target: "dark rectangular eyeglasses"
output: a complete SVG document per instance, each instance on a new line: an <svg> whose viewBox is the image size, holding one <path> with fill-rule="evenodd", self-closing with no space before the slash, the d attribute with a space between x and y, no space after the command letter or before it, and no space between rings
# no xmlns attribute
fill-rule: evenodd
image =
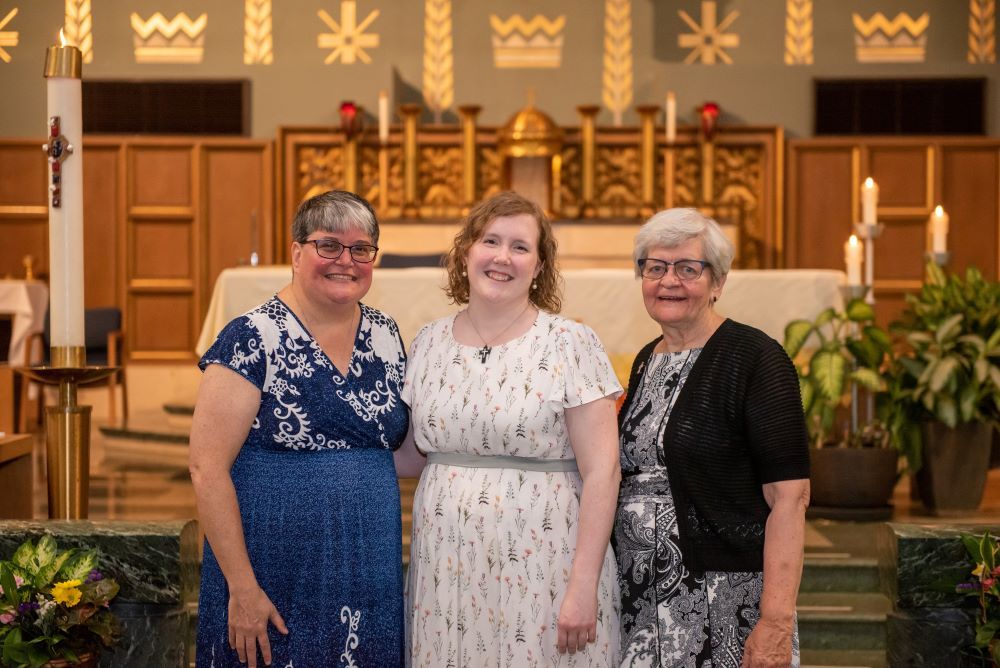
<svg viewBox="0 0 1000 668"><path fill-rule="evenodd" d="M317 253L320 257L333 260L339 259L345 248L349 249L350 255L354 261L362 263L369 263L374 261L377 255L378 247L368 244L359 244L347 246L333 239L313 239L311 240L306 240L300 243L310 243L314 245Z"/></svg>
<svg viewBox="0 0 1000 668"><path fill-rule="evenodd" d="M709 262L700 260L684 259L671 262L650 258L640 258L637 263L642 277L651 280L661 280L667 273L668 269L672 264L676 277L682 281L692 281L701 277L705 267L711 266Z"/></svg>

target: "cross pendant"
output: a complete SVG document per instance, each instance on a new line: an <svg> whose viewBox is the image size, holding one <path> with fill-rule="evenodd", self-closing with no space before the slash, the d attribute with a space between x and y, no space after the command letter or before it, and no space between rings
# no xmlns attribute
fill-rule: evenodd
<svg viewBox="0 0 1000 668"><path fill-rule="evenodd" d="M478 350L477 354L480 359L481 363L485 363L491 352L491 347L485 345L480 349Z"/></svg>

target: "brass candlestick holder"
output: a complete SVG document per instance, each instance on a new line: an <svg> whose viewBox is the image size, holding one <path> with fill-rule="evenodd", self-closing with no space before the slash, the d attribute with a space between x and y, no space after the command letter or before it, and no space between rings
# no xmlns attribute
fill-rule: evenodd
<svg viewBox="0 0 1000 668"><path fill-rule="evenodd" d="M44 384L59 386L58 406L46 408L46 438L49 519L87 519L89 502L90 422L92 407L77 404L77 387L104 379L116 372L118 367L86 366L85 348L81 346L52 346L50 350L51 366L28 367L18 370L23 376Z"/></svg>

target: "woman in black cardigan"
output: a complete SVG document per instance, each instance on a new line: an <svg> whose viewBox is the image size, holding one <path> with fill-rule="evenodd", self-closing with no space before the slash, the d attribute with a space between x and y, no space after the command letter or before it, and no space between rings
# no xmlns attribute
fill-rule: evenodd
<svg viewBox="0 0 1000 668"><path fill-rule="evenodd" d="M673 209L657 213L642 227L636 239L634 257L646 308L664 334L641 349L632 368L627 397L619 416L623 477L614 531L622 592L622 666L799 666L795 603L802 567L805 512L809 499L808 440L796 374L781 346L758 329L723 318L714 309L731 265L734 249L715 222L693 209Z"/></svg>

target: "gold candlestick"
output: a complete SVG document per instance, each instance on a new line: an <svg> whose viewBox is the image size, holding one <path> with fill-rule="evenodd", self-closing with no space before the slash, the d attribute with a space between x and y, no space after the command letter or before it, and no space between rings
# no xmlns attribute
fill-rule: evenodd
<svg viewBox="0 0 1000 668"><path fill-rule="evenodd" d="M418 158L417 153L417 122L422 109L419 104L402 104L399 111L403 117L404 125L404 198L402 214L405 218L419 218L419 205L417 197Z"/></svg>
<svg viewBox="0 0 1000 668"><path fill-rule="evenodd" d="M581 117L581 151L582 173L582 188L580 208L580 217L593 217L596 212L594 204L596 162L595 161L596 142L595 133L595 118L600 109L598 105L581 105L576 108Z"/></svg>
<svg viewBox="0 0 1000 668"><path fill-rule="evenodd" d="M655 117L660 108L655 105L640 105L635 108L640 116L641 128L641 142L640 146L641 164L641 196L640 215L645 218L650 216L655 212L654 191L655 125Z"/></svg>
<svg viewBox="0 0 1000 668"><path fill-rule="evenodd" d="M462 148L463 162L463 215L467 214L476 201L476 189L477 185L476 172L476 118L482 108L477 105L463 105L458 108L461 119L463 138Z"/></svg>

